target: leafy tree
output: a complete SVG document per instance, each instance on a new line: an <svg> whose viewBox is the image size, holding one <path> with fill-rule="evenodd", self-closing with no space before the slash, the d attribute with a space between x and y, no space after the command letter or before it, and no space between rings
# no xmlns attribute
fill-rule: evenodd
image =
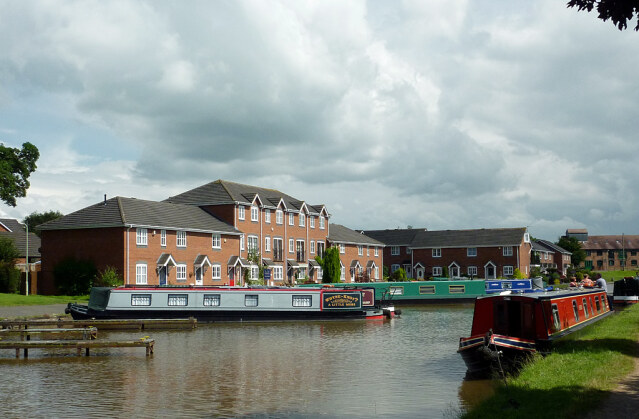
<svg viewBox="0 0 639 419"><path fill-rule="evenodd" d="M55 266L53 271L54 277L54 284L60 293L64 295L83 295L89 293L92 284L97 274L97 270L94 263L89 260L78 260L71 257L61 261Z"/></svg>
<svg viewBox="0 0 639 419"><path fill-rule="evenodd" d="M18 290L20 282L20 271L15 266L15 260L19 257L19 253L11 239L4 237L0 237L0 292L5 293L16 293Z"/></svg>
<svg viewBox="0 0 639 419"><path fill-rule="evenodd" d="M639 0L568 0L567 7L577 7L578 11L585 11L591 12L595 7L598 13L598 18L604 21L610 19L615 26L620 30L625 30L627 27L627 22L633 20L635 13L637 16L637 25L634 30L639 32Z"/></svg>
<svg viewBox="0 0 639 419"><path fill-rule="evenodd" d="M28 226L30 232L34 233L40 237L41 232L36 230L37 226L46 222L54 220L62 217L63 216L62 212L50 210L42 213L34 212L24 218L23 222Z"/></svg>
<svg viewBox="0 0 639 419"><path fill-rule="evenodd" d="M28 179L30 175L36 168L36 162L39 157L39 150L32 144L27 142L22 145L22 149L7 147L0 143L0 199L9 205L15 207L17 198L26 196L26 192L30 185Z"/></svg>
<svg viewBox="0 0 639 419"><path fill-rule="evenodd" d="M116 287L124 284L124 280L118 273L116 268L111 266L107 266L103 271L98 273L98 274L93 281L93 286L106 287Z"/></svg>
<svg viewBox="0 0 639 419"><path fill-rule="evenodd" d="M406 273L406 272L403 268L399 268L393 272L389 277L389 281L397 282L406 281L408 280Z"/></svg>
<svg viewBox="0 0 639 419"><path fill-rule="evenodd" d="M575 237L570 237L562 236L556 244L572 253L571 260L572 265L576 267L580 265L586 258L586 252L582 249L581 244Z"/></svg>
<svg viewBox="0 0 639 419"><path fill-rule="evenodd" d="M339 256L339 250L336 246L332 246L325 251L323 259L318 256L317 255L315 259L322 268L323 274L322 283L339 283L341 276L341 266Z"/></svg>
<svg viewBox="0 0 639 419"><path fill-rule="evenodd" d="M514 271L513 277L516 279L524 279L525 277L523 273L517 268L515 268Z"/></svg>

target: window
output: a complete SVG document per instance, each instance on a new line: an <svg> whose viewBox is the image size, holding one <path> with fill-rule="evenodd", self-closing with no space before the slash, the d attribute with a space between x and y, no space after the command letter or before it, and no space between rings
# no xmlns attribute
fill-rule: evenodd
<svg viewBox="0 0 639 419"><path fill-rule="evenodd" d="M343 281L345 280L345 267L343 266L341 266L340 280Z"/></svg>
<svg viewBox="0 0 639 419"><path fill-rule="evenodd" d="M185 264L178 264L176 267L176 280L179 281L186 281L187 277L187 265Z"/></svg>
<svg viewBox="0 0 639 419"><path fill-rule="evenodd" d="M283 224L283 211L278 209L277 211L276 209L276 224L280 224L279 225Z"/></svg>
<svg viewBox="0 0 639 419"><path fill-rule="evenodd" d="M317 252L318 256L323 257L324 257L325 247L325 243L320 241L317 241Z"/></svg>
<svg viewBox="0 0 639 419"><path fill-rule="evenodd" d="M289 253L294 253L295 250L294 245L295 247L294 239L290 237L288 247Z"/></svg>
<svg viewBox="0 0 639 419"><path fill-rule="evenodd" d="M245 306L248 307L257 307L258 305L258 295L245 295Z"/></svg>
<svg viewBox="0 0 639 419"><path fill-rule="evenodd" d="M245 220L245 207L243 206L239 206L238 209L238 219L241 220Z"/></svg>
<svg viewBox="0 0 639 419"><path fill-rule="evenodd" d="M179 247L185 247L187 246L187 242L186 231L177 231L176 238L176 246Z"/></svg>
<svg viewBox="0 0 639 419"><path fill-rule="evenodd" d="M270 224L271 220L271 213L270 209L265 209L264 212L264 222Z"/></svg>
<svg viewBox="0 0 639 419"><path fill-rule="evenodd" d="M435 294L435 286L433 285L425 285L419 287L419 294Z"/></svg>
<svg viewBox="0 0 639 419"><path fill-rule="evenodd" d="M584 312L585 319L589 317L588 307L587 306L586 300L584 297L582 300L582 304Z"/></svg>
<svg viewBox="0 0 639 419"><path fill-rule="evenodd" d="M476 266L469 266L467 269L468 276L469 275L476 276L478 271Z"/></svg>
<svg viewBox="0 0 639 419"><path fill-rule="evenodd" d="M363 256L363 246L359 245L357 246L358 256Z"/></svg>
<svg viewBox="0 0 639 419"><path fill-rule="evenodd" d="M221 295L219 294L205 294L204 297L203 302L203 306L209 307L210 306L220 306L221 300Z"/></svg>
<svg viewBox="0 0 639 419"><path fill-rule="evenodd" d="M251 280L255 280L259 279L259 267L256 265L251 265L250 270L250 278Z"/></svg>
<svg viewBox="0 0 639 419"><path fill-rule="evenodd" d="M240 249L242 252L245 248L244 243L244 238L245 238L243 234L240 237Z"/></svg>
<svg viewBox="0 0 639 419"><path fill-rule="evenodd" d="M379 255L378 247L374 247L374 256L376 257L380 256Z"/></svg>
<svg viewBox="0 0 639 419"><path fill-rule="evenodd" d="M504 246L503 249L503 256L512 256L513 254L513 250L512 246Z"/></svg>
<svg viewBox="0 0 639 419"><path fill-rule="evenodd" d="M251 221L253 222L257 222L259 217L259 210L257 206L253 205L252 207L251 205Z"/></svg>
<svg viewBox="0 0 639 419"><path fill-rule="evenodd" d="M577 303L574 299L572 302L573 307L573 311L575 320L575 322L579 322L579 315L578 310Z"/></svg>
<svg viewBox="0 0 639 419"><path fill-rule="evenodd" d="M374 269L374 279L379 279L379 267L376 266Z"/></svg>
<svg viewBox="0 0 639 419"><path fill-rule="evenodd" d="M443 271L442 272L442 267L434 267L433 266L432 271L433 276L441 276Z"/></svg>
<svg viewBox="0 0 639 419"><path fill-rule="evenodd" d="M432 251L432 257L441 257L441 248L433 248Z"/></svg>
<svg viewBox="0 0 639 419"><path fill-rule="evenodd" d="M461 294L465 293L465 285L449 285L449 293L452 294Z"/></svg>
<svg viewBox="0 0 639 419"><path fill-rule="evenodd" d="M407 255L412 253L412 249L408 247L406 249L406 253Z"/></svg>
<svg viewBox="0 0 639 419"><path fill-rule="evenodd" d="M147 284L147 266L146 264L138 263L140 264L136 264L136 284L140 285L141 284Z"/></svg>
<svg viewBox="0 0 639 419"><path fill-rule="evenodd" d="M400 254L400 250L399 246L391 246L391 255L398 255Z"/></svg>
<svg viewBox="0 0 639 419"><path fill-rule="evenodd" d="M390 287L389 290L390 295L394 296L397 295L403 295L404 293L404 287Z"/></svg>
<svg viewBox="0 0 639 419"><path fill-rule="evenodd" d="M554 329L558 331L561 327L558 306L557 304L552 304L552 314Z"/></svg>
<svg viewBox="0 0 639 419"><path fill-rule="evenodd" d="M301 213L299 215L299 225L300 227L304 227L305 225L305 214Z"/></svg>
<svg viewBox="0 0 639 419"><path fill-rule="evenodd" d="M503 274L506 276L511 276L515 273L514 272L513 266L508 266L508 265L503 267Z"/></svg>
<svg viewBox="0 0 639 419"><path fill-rule="evenodd" d="M294 225L294 213L289 213L288 217L289 219L289 225L292 226Z"/></svg>
<svg viewBox="0 0 639 419"><path fill-rule="evenodd" d="M273 280L282 280L283 278L283 267L279 266L275 266L274 268L273 266Z"/></svg>
<svg viewBox="0 0 639 419"><path fill-rule="evenodd" d="M220 234L212 234L212 248L217 249L221 249L221 238Z"/></svg>
<svg viewBox="0 0 639 419"><path fill-rule="evenodd" d="M309 224L310 228L315 228L315 217L313 216L309 216Z"/></svg>
<svg viewBox="0 0 639 419"><path fill-rule="evenodd" d="M304 279L306 276L306 268L300 267L297 274L297 279Z"/></svg>
<svg viewBox="0 0 639 419"><path fill-rule="evenodd" d="M145 228L137 228L136 231L136 244L140 246L146 246L148 243L148 236L147 229Z"/></svg>
<svg viewBox="0 0 639 419"><path fill-rule="evenodd" d="M477 255L477 248L475 247L470 247L468 248L467 249L467 257L476 257Z"/></svg>
<svg viewBox="0 0 639 419"><path fill-rule="evenodd" d="M370 249L367 245L366 250L366 255L367 257L370 256Z"/></svg>
<svg viewBox="0 0 639 419"><path fill-rule="evenodd" d="M325 220L323 216L320 216L319 219L319 228L323 230L325 227Z"/></svg>
<svg viewBox="0 0 639 419"><path fill-rule="evenodd" d="M314 241L310 241L309 243L310 249L310 253L313 254L315 253L315 243Z"/></svg>
<svg viewBox="0 0 639 419"><path fill-rule="evenodd" d="M398 264L392 264L391 267L391 273L392 273L396 271L400 268L400 265Z"/></svg>
<svg viewBox="0 0 639 419"><path fill-rule="evenodd" d="M169 294L168 297L168 306L187 306L188 304L188 295L186 294Z"/></svg>
<svg viewBox="0 0 639 419"><path fill-rule="evenodd" d="M271 248L271 244L270 237L268 236L265 237L264 250L266 252L270 252Z"/></svg>
<svg viewBox="0 0 639 419"><path fill-rule="evenodd" d="M166 247L166 230L161 230L160 239L161 243L160 243L162 247Z"/></svg>
<svg viewBox="0 0 639 419"><path fill-rule="evenodd" d="M600 301L598 296L596 296L595 299L595 304L597 313L600 313L601 311Z"/></svg>
<svg viewBox="0 0 639 419"><path fill-rule="evenodd" d="M217 280L221 279L221 265L217 264L213 264L211 267L212 277L213 280Z"/></svg>
<svg viewBox="0 0 639 419"><path fill-rule="evenodd" d="M247 245L248 249L248 252L252 253L256 253L259 251L258 244L258 238L257 236L249 235L248 237L248 241Z"/></svg>
<svg viewBox="0 0 639 419"><path fill-rule="evenodd" d="M282 261L283 259L283 240L280 238L273 238L273 260L276 261Z"/></svg>
<svg viewBox="0 0 639 419"><path fill-rule="evenodd" d="M340 242L339 247L340 254L345 254L345 245L341 243Z"/></svg>
<svg viewBox="0 0 639 419"><path fill-rule="evenodd" d="M131 306L150 306L151 304L151 295L149 294L132 294L131 297Z"/></svg>
<svg viewBox="0 0 639 419"><path fill-rule="evenodd" d="M310 295L296 295L292 296L292 306L295 307L311 307L312 305L312 296Z"/></svg>
<svg viewBox="0 0 639 419"><path fill-rule="evenodd" d="M321 267L318 267L317 270L317 278L318 280L322 280L323 276L323 271Z"/></svg>

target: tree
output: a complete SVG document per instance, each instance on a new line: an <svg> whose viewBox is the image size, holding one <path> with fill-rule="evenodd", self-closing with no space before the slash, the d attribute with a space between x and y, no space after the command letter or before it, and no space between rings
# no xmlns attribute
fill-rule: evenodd
<svg viewBox="0 0 639 419"><path fill-rule="evenodd" d="M98 272L93 262L89 260L80 260L70 257L59 262L53 269L54 280L54 284L59 292L63 295L81 295L88 294L92 284Z"/></svg>
<svg viewBox="0 0 639 419"><path fill-rule="evenodd" d="M633 20L635 13L637 16L637 24L634 29L639 32L639 0L568 0L567 7L577 7L578 11L585 11L591 12L595 7L599 14L598 18L604 21L610 19L615 26L620 30L627 30L627 22Z"/></svg>
<svg viewBox="0 0 639 419"><path fill-rule="evenodd" d="M339 283L341 276L341 266L339 256L339 250L336 246L332 246L325 251L323 259L318 256L317 255L315 259L321 267L323 272L322 283Z"/></svg>
<svg viewBox="0 0 639 419"><path fill-rule="evenodd" d="M9 205L15 207L17 198L26 196L26 192L30 185L28 179L30 175L36 168L36 162L39 157L39 150L32 144L27 142L22 145L22 149L7 147L0 143L0 199Z"/></svg>
<svg viewBox="0 0 639 419"><path fill-rule="evenodd" d="M393 272L389 277L389 281L396 282L404 282L408 280L405 270L403 268L399 268Z"/></svg>
<svg viewBox="0 0 639 419"><path fill-rule="evenodd" d="M23 222L28 226L29 231L34 233L40 237L40 231L36 230L36 227L46 222L54 220L62 217L64 215L60 212L51 210L44 213L34 212L24 218Z"/></svg>
<svg viewBox="0 0 639 419"><path fill-rule="evenodd" d="M0 292L5 293L16 293L18 290L20 282L20 271L15 266L15 260L19 257L19 253L12 240L5 237L0 237Z"/></svg>
<svg viewBox="0 0 639 419"><path fill-rule="evenodd" d="M556 244L566 250L572 252L571 261L573 266L577 267L586 259L586 252L582 249L581 244L575 237L568 237L562 236Z"/></svg>

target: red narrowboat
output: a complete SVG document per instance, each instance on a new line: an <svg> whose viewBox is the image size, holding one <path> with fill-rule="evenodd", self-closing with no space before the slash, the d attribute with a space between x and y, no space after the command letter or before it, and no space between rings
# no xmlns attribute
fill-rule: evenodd
<svg viewBox="0 0 639 419"><path fill-rule="evenodd" d="M611 311L606 292L602 290L571 290L524 294L503 293L499 295L478 297L475 303L474 315L470 337L460 339L458 351L466 363L469 377L487 376L496 368L513 369L523 359L536 352L544 353L550 350L551 343L557 339L609 315Z"/></svg>

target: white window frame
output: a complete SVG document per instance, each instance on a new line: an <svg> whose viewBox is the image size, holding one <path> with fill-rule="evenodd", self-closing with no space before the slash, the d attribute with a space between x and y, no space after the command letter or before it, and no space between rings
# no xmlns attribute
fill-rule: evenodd
<svg viewBox="0 0 639 419"><path fill-rule="evenodd" d="M476 257L477 255L477 248L475 247L468 247L467 250L467 257Z"/></svg>
<svg viewBox="0 0 639 419"><path fill-rule="evenodd" d="M326 229L325 228L325 218L322 216L320 216L319 219L319 228L322 230Z"/></svg>
<svg viewBox="0 0 639 419"><path fill-rule="evenodd" d="M241 236L240 234L240 249L241 251L245 250L245 237L243 233Z"/></svg>
<svg viewBox="0 0 639 419"><path fill-rule="evenodd" d="M363 256L363 246L359 245L357 246L358 256Z"/></svg>
<svg viewBox="0 0 639 419"><path fill-rule="evenodd" d="M148 280L147 273L148 275L148 271L147 264L145 263L137 263L136 266L136 285L146 285Z"/></svg>
<svg viewBox="0 0 639 419"><path fill-rule="evenodd" d="M312 307L312 295L293 295L292 298L292 307Z"/></svg>
<svg viewBox="0 0 639 419"><path fill-rule="evenodd" d="M217 280L221 279L221 265L216 263L211 265L211 277L213 280Z"/></svg>
<svg viewBox="0 0 639 419"><path fill-rule="evenodd" d="M277 210L276 211L276 224L281 225L283 224L283 211L279 209Z"/></svg>
<svg viewBox="0 0 639 419"><path fill-rule="evenodd" d="M310 228L314 229L315 227L315 217L311 215L310 217L309 215L309 224Z"/></svg>
<svg viewBox="0 0 639 419"><path fill-rule="evenodd" d="M321 267L318 267L317 270L317 278L318 280L322 280L323 278L323 271Z"/></svg>
<svg viewBox="0 0 639 419"><path fill-rule="evenodd" d="M379 267L375 266L374 269L374 279L379 279Z"/></svg>
<svg viewBox="0 0 639 419"><path fill-rule="evenodd" d="M238 207L238 220L245 220L245 207L241 205L239 206Z"/></svg>
<svg viewBox="0 0 639 419"><path fill-rule="evenodd" d="M513 276L514 274L514 267L511 265L504 265L503 268L503 272L504 276Z"/></svg>
<svg viewBox="0 0 639 419"><path fill-rule="evenodd" d="M221 302L221 294L205 294L203 297L203 306L207 307L212 306L220 306Z"/></svg>
<svg viewBox="0 0 639 419"><path fill-rule="evenodd" d="M398 246L391 246L391 247L390 251L392 256L396 256L400 254L400 247Z"/></svg>
<svg viewBox="0 0 639 419"><path fill-rule="evenodd" d="M213 233L212 236L212 248L215 249L221 249L221 236L222 235Z"/></svg>
<svg viewBox="0 0 639 419"><path fill-rule="evenodd" d="M251 207L251 220L252 222L256 222L259 221L259 209L257 206L253 205Z"/></svg>
<svg viewBox="0 0 639 419"><path fill-rule="evenodd" d="M433 248L432 251L432 257L441 257L441 248Z"/></svg>
<svg viewBox="0 0 639 419"><path fill-rule="evenodd" d="M141 246L147 246L148 244L148 230L145 228L137 228L136 231L136 245Z"/></svg>
<svg viewBox="0 0 639 419"><path fill-rule="evenodd" d="M476 276L478 271L478 270L477 266L468 266L467 270L467 274L470 275Z"/></svg>
<svg viewBox="0 0 639 419"><path fill-rule="evenodd" d="M185 230L179 230L177 231L176 232L176 247L186 248L187 246L187 234Z"/></svg>
<svg viewBox="0 0 639 419"><path fill-rule="evenodd" d="M443 274L443 268L440 266L434 266L432 269L433 276L437 276L441 277Z"/></svg>
<svg viewBox="0 0 639 419"><path fill-rule="evenodd" d="M166 247L167 243L167 239L166 230L161 230L160 237L160 244L162 247Z"/></svg>
<svg viewBox="0 0 639 419"><path fill-rule="evenodd" d="M167 306L188 306L188 294L168 294L167 299Z"/></svg>
<svg viewBox="0 0 639 419"><path fill-rule="evenodd" d="M294 213L292 212L291 211L288 215L288 221L289 226L294 226Z"/></svg>
<svg viewBox="0 0 639 419"><path fill-rule="evenodd" d="M315 242L311 240L309 243L309 250L311 254L315 254Z"/></svg>
<svg viewBox="0 0 639 419"><path fill-rule="evenodd" d="M271 240L270 236L266 236L265 238L264 247L264 251L266 252L270 252L271 250Z"/></svg>
<svg viewBox="0 0 639 419"><path fill-rule="evenodd" d="M176 265L176 281L178 281L182 282L187 280L187 265L181 263Z"/></svg>
<svg viewBox="0 0 639 419"><path fill-rule="evenodd" d="M265 209L264 212L264 222L268 224L270 224L271 220L271 213L270 209Z"/></svg>
<svg viewBox="0 0 639 419"><path fill-rule="evenodd" d="M374 248L374 256L377 257L379 256L379 249L376 245Z"/></svg>
<svg viewBox="0 0 639 419"><path fill-rule="evenodd" d="M259 240L258 236L254 235L248 235L247 240L247 249L249 252L253 250L257 252L258 250L259 252Z"/></svg>
<svg viewBox="0 0 639 419"><path fill-rule="evenodd" d="M289 250L288 248L288 253L294 253L295 251L295 241L293 238L289 238L288 244Z"/></svg>
<svg viewBox="0 0 639 419"><path fill-rule="evenodd" d="M504 246L502 249L502 255L505 256L513 256L513 247L511 246Z"/></svg>
<svg viewBox="0 0 639 419"><path fill-rule="evenodd" d="M339 248L340 254L345 254L345 244L341 243L338 244Z"/></svg>
<svg viewBox="0 0 639 419"><path fill-rule="evenodd" d="M412 253L412 249L408 247L406 249L406 254L408 255Z"/></svg>
<svg viewBox="0 0 639 419"><path fill-rule="evenodd" d="M340 278L340 279L342 282L345 281L345 266L341 265Z"/></svg>
<svg viewBox="0 0 639 419"><path fill-rule="evenodd" d="M273 269L273 280L282 280L283 278L283 267L281 266L274 266Z"/></svg>
<svg viewBox="0 0 639 419"><path fill-rule="evenodd" d="M301 213L299 215L299 226L301 227L305 227L305 222L306 218L305 214Z"/></svg>
<svg viewBox="0 0 639 419"><path fill-rule="evenodd" d="M391 273L392 273L396 271L400 268L400 265L398 264L392 264L391 267Z"/></svg>
<svg viewBox="0 0 639 419"><path fill-rule="evenodd" d="M370 256L370 250L369 246L366 246L366 255L367 257Z"/></svg>

